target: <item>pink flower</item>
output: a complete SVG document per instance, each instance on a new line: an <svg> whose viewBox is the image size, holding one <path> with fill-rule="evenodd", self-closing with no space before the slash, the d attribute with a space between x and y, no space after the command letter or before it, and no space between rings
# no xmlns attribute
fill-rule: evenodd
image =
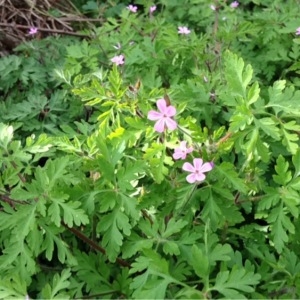
<svg viewBox="0 0 300 300"><path fill-rule="evenodd" d="M296 35L300 35L300 28L299 26L296 30L296 34L295 32Z"/></svg>
<svg viewBox="0 0 300 300"><path fill-rule="evenodd" d="M173 156L173 157L175 160L182 159L186 159L187 154L191 153L193 151L193 147L191 147L187 148L187 142L185 141L181 141L179 147L175 149Z"/></svg>
<svg viewBox="0 0 300 300"><path fill-rule="evenodd" d="M183 27L179 26L178 28L178 32L179 34L183 34L187 35L190 34L191 31L186 27L184 25Z"/></svg>
<svg viewBox="0 0 300 300"><path fill-rule="evenodd" d="M35 27L31 27L28 33L29 35L33 35L37 33L38 29Z"/></svg>
<svg viewBox="0 0 300 300"><path fill-rule="evenodd" d="M138 8L139 7L129 4L131 5L127 6L127 10L128 8L131 12L136 13Z"/></svg>
<svg viewBox="0 0 300 300"><path fill-rule="evenodd" d="M186 178L186 180L190 183L200 182L204 181L206 177L204 173L207 172L211 171L214 165L212 164L214 163L203 163L203 160L200 158L195 158L193 161L193 165L187 162L183 164L183 165L182 169L191 173Z"/></svg>
<svg viewBox="0 0 300 300"><path fill-rule="evenodd" d="M149 10L150 12L151 15L156 9L157 8L155 4L154 6L151 6Z"/></svg>
<svg viewBox="0 0 300 300"><path fill-rule="evenodd" d="M118 55L120 56L114 56L111 60L111 62L115 63L117 66L120 65L124 64L124 56L122 55Z"/></svg>
<svg viewBox="0 0 300 300"><path fill-rule="evenodd" d="M239 2L237 1L235 1L231 3L230 6L232 8L237 8L239 6Z"/></svg>
<svg viewBox="0 0 300 300"><path fill-rule="evenodd" d="M164 131L166 127L171 130L173 130L177 128L177 122L172 119L172 117L176 114L176 110L175 107L170 105L168 107L166 101L163 99L159 99L156 104L159 111L160 112L154 111L149 111L148 115L148 119L153 121L157 121L154 126L154 129L158 132L162 132Z"/></svg>

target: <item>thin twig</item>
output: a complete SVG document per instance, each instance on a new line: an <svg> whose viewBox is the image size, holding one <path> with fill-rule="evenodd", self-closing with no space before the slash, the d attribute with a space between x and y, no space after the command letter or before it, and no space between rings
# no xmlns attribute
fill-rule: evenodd
<svg viewBox="0 0 300 300"><path fill-rule="evenodd" d="M12 199L8 196L3 194L0 194L0 202L1 200L7 203L12 207L14 207L16 203L21 204L28 204L28 202L24 201L16 200Z"/></svg>
<svg viewBox="0 0 300 300"><path fill-rule="evenodd" d="M73 233L79 238L85 242L92 248L106 255L106 250L90 239L81 232L75 228L72 228L67 225L63 222L61 222L63 226ZM131 267L130 263L122 259L118 258L116 258L116 260L121 266L126 267Z"/></svg>
<svg viewBox="0 0 300 300"><path fill-rule="evenodd" d="M218 146L229 139L232 135L231 131L230 133L229 131L226 135L217 142L217 146Z"/></svg>
<svg viewBox="0 0 300 300"><path fill-rule="evenodd" d="M104 22L104 19L100 19L84 18L79 18L75 16L73 17L60 17L60 20L67 21L86 22Z"/></svg>
<svg viewBox="0 0 300 300"><path fill-rule="evenodd" d="M38 27L35 27L41 32L47 32L61 34L76 36L83 37L88 37L90 38L91 36L83 34L73 32L69 31L59 30L50 29ZM0 23L0 27L10 27L23 29L27 29L29 30L32 26L21 25L17 24L9 23Z"/></svg>
<svg viewBox="0 0 300 300"><path fill-rule="evenodd" d="M18 176L20 180L24 183L26 182L26 179L22 174L18 173ZM12 161L11 164L15 170L16 168L17 170L17 166L16 163Z"/></svg>

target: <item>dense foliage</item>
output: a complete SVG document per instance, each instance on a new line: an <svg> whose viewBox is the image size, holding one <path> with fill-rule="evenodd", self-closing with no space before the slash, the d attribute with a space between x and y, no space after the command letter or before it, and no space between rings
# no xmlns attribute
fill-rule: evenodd
<svg viewBox="0 0 300 300"><path fill-rule="evenodd" d="M108 8L103 13L106 19L102 26L84 30L92 35L92 39L49 37L40 40L35 37L15 49L15 53L0 60L0 298L65 299L84 298L181 299L300 298L300 237L296 234L300 227L300 152L299 148L300 114L299 69L300 50L297 29L300 25L297 1L245 0L234 6L227 1L185 0L160 0L155 3L141 0L131 4L121 1L112 7L92 1L76 1L77 6L84 12L97 16L97 9Z"/></svg>

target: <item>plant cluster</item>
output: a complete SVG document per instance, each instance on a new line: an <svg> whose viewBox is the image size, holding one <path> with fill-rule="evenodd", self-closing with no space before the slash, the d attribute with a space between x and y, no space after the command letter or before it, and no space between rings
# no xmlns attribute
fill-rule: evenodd
<svg viewBox="0 0 300 300"><path fill-rule="evenodd" d="M300 227L300 161L299 138L300 127L299 56L299 8L295 9L295 1L245 1L161 0L154 3L144 0L129 4L116 3L113 16L108 16L102 26L93 28L93 40L83 40L54 37L36 41L37 28L29 29L33 40L17 47L16 54L1 58L0 87L0 298L55 299L115 298L136 299L235 299L296 298L300 296L300 239L296 233ZM92 0L83 5L92 7Z"/></svg>

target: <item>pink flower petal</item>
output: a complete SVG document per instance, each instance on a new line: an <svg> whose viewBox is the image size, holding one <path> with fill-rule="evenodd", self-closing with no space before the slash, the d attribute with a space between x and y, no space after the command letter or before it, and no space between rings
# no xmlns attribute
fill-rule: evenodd
<svg viewBox="0 0 300 300"><path fill-rule="evenodd" d="M150 10L150 13L153 13L156 9L157 8L156 5L152 5L154 6L151 6L149 10Z"/></svg>
<svg viewBox="0 0 300 300"><path fill-rule="evenodd" d="M195 177L197 182L201 182L205 180L206 177L205 174L201 173L194 173Z"/></svg>
<svg viewBox="0 0 300 300"><path fill-rule="evenodd" d="M165 100L163 99L159 99L156 104L158 109L161 113L165 114L166 108L167 110L167 105Z"/></svg>
<svg viewBox="0 0 300 300"><path fill-rule="evenodd" d="M162 114L156 111L152 111L154 110L148 112L148 119L154 121L161 119L163 116Z"/></svg>
<svg viewBox="0 0 300 300"><path fill-rule="evenodd" d="M117 65L121 65L124 64L124 56L122 55L118 55L120 56L115 56L110 60Z"/></svg>
<svg viewBox="0 0 300 300"><path fill-rule="evenodd" d="M190 34L191 31L185 26L179 26L178 29L178 33L181 34L187 34L185 35Z"/></svg>
<svg viewBox="0 0 300 300"><path fill-rule="evenodd" d="M190 147L186 149L186 153L188 154L192 152L193 152L194 148L193 150L193 147Z"/></svg>
<svg viewBox="0 0 300 300"><path fill-rule="evenodd" d="M173 117L176 113L176 109L175 107L170 105L171 106L166 107L165 111L165 115L169 117Z"/></svg>
<svg viewBox="0 0 300 300"><path fill-rule="evenodd" d="M154 111L152 110L148 112L148 119L151 120L157 121L154 127L155 130L159 132L163 132L166 128L173 130L177 128L177 122L170 117L174 116L176 114L176 110L175 107L171 106L167 106L166 100L164 99L159 99L156 104L159 111L160 112Z"/></svg>
<svg viewBox="0 0 300 300"><path fill-rule="evenodd" d="M190 183L195 183L196 179L195 173L191 173L193 174L189 174L186 178L186 180Z"/></svg>
<svg viewBox="0 0 300 300"><path fill-rule="evenodd" d="M182 169L185 171L191 172L195 172L195 169L193 165L187 162L186 161L183 165Z"/></svg>
<svg viewBox="0 0 300 300"><path fill-rule="evenodd" d="M201 172L207 172L212 170L213 168L211 164L212 163L204 163L201 168Z"/></svg>
<svg viewBox="0 0 300 300"><path fill-rule="evenodd" d="M136 13L138 8L139 7L130 4L130 5L127 6L127 10L128 8L131 12Z"/></svg>
<svg viewBox="0 0 300 300"><path fill-rule="evenodd" d="M183 153L178 151L176 153L176 149L173 155L173 158L176 160L180 159L184 159L187 158L182 156L184 156Z"/></svg>
<svg viewBox="0 0 300 300"><path fill-rule="evenodd" d="M235 1L231 3L230 6L232 8L237 8L239 6L239 2L237 1Z"/></svg>
<svg viewBox="0 0 300 300"><path fill-rule="evenodd" d="M165 123L164 119L160 119L155 123L154 127L155 131L160 132L160 133L164 131L165 127Z"/></svg>
<svg viewBox="0 0 300 300"><path fill-rule="evenodd" d="M175 130L177 127L177 122L170 118L166 118L165 121L165 123L168 129L173 130Z"/></svg>
<svg viewBox="0 0 300 300"><path fill-rule="evenodd" d="M195 170L200 171L203 163L203 160L200 158L195 158L193 162L194 164Z"/></svg>
<svg viewBox="0 0 300 300"><path fill-rule="evenodd" d="M185 150L186 148L186 146L187 142L185 141L181 141L180 144L180 149Z"/></svg>

